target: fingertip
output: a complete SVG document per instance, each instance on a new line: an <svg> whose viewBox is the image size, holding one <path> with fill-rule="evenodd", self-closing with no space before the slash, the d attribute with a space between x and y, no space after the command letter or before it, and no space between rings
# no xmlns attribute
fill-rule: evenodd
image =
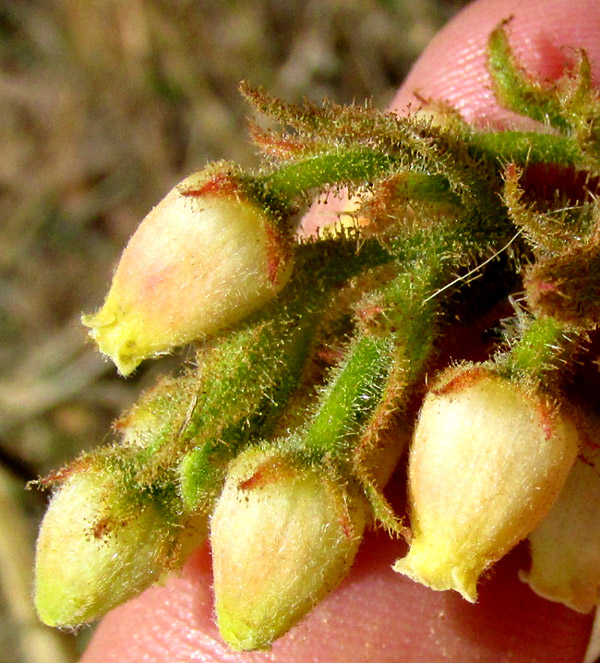
<svg viewBox="0 0 600 663"><path fill-rule="evenodd" d="M391 564L407 550L402 542L390 540L383 532L374 532L366 537L350 577L306 618L273 645L270 652L232 652L222 641L214 624L209 555L205 548L192 557L180 577L170 579L164 587L155 587L109 614L100 625L81 663L169 663L173 661L202 661L206 663L349 663L421 663L425 660L491 663L507 659L514 663L577 663L583 659L591 626L591 616L577 613L539 598L517 579L517 569L527 562L523 549L503 560L481 584L479 604L466 603L454 592L434 592L392 571Z"/></svg>
<svg viewBox="0 0 600 663"><path fill-rule="evenodd" d="M573 55L573 48L584 48L592 61L592 79L595 85L600 85L600 3L595 0L477 0L465 8L439 32L418 60L388 108L404 116L422 108L422 99L445 102L459 111L467 122L494 129L516 128L529 129L538 126L534 121L502 108L496 102L486 64L486 48L489 34L501 21L512 17L509 30L511 45L520 62L530 74L551 81L558 78ZM334 223L339 217L340 211L347 211L349 203L343 191L338 198L331 196L326 203L315 203L306 215L302 225L304 234L313 234L317 228Z"/></svg>
<svg viewBox="0 0 600 663"><path fill-rule="evenodd" d="M402 114L415 111L421 104L417 96L445 102L459 111L468 122L499 128L510 126L523 126L523 118L499 107L492 91L490 78L486 66L486 47L489 34L502 20L511 18L509 33L511 44L519 60L528 72L543 79L554 80L562 73L565 65L572 57L572 48L585 48L592 63L600 61L600 4L594 0L550 0L525 2L521 0L477 0L463 10L439 32L417 62L392 102L391 108ZM600 71L593 67L593 79L596 85L600 80Z"/></svg>

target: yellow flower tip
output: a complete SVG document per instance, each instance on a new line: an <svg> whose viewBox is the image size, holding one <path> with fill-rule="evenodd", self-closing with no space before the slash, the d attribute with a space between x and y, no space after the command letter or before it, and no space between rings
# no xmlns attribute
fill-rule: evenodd
<svg viewBox="0 0 600 663"><path fill-rule="evenodd" d="M110 358L114 363L121 375L128 377L147 356L155 356L160 353L152 352L151 348L144 349L139 347L138 340L142 336L136 326L132 325L133 320L122 314L113 313L110 311L112 302L108 300L99 313L82 315L81 320L83 325L90 328L90 336L96 342L101 353Z"/></svg>
<svg viewBox="0 0 600 663"><path fill-rule="evenodd" d="M526 584L539 596L550 601L561 603L574 611L586 614L592 611L598 604L600 597L597 583L578 578L574 578L568 573L564 573L562 577L556 576L550 580L535 572L520 570L519 579ZM597 573L597 569L593 569L592 573Z"/></svg>
<svg viewBox="0 0 600 663"><path fill-rule="evenodd" d="M158 356L186 343L226 329L261 308L276 296L289 280L292 270L288 240L278 231L267 212L246 197L231 177L225 179L226 186L213 174L202 171L187 178L172 190L145 218L129 242L121 258L105 303L99 312L81 318L102 352L113 359L122 374L127 375L144 359Z"/></svg>
<svg viewBox="0 0 600 663"><path fill-rule="evenodd" d="M465 558L454 561L442 558L438 550L413 545L406 557L396 561L393 567L394 571L398 572L436 591L454 590L461 594L463 598L472 603L477 602L477 581L481 572L479 569L470 568L465 562Z"/></svg>
<svg viewBox="0 0 600 663"><path fill-rule="evenodd" d="M218 613L218 626L222 637L232 650L239 651L257 651L270 649L273 639L273 629L268 627L258 628L255 623L247 622L238 611L229 612L227 609L221 606Z"/></svg>
<svg viewBox="0 0 600 663"><path fill-rule="evenodd" d="M359 545L366 520L366 506L360 497L313 468L297 466L282 454L253 449L237 458L232 465L211 521L211 542L213 553L214 585L218 623L224 639L234 648L240 650L264 649L293 626L346 576Z"/></svg>

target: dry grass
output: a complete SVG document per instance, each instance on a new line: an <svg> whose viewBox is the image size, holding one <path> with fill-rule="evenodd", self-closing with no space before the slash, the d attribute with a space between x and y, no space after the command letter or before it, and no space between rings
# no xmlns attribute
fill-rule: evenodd
<svg viewBox="0 0 600 663"><path fill-rule="evenodd" d="M78 320L81 310L90 311L101 303L117 254L140 219L177 179L209 160L224 158L250 165L254 157L244 129L245 108L236 90L241 78L290 100L329 96L342 103L371 96L383 107L433 33L465 1L421 0L97 0L5 0L0 3L0 197L2 213L0 243L0 460L13 476L4 507L16 512L30 541L45 498L20 491L24 482L70 459L81 450L102 441L111 421L157 373L178 362L176 358L143 367L134 380L121 381L87 342ZM4 581L4 608L0 612L0 649L4 663L32 660L18 636L29 616L14 612L15 593ZM6 557L0 557L5 572L30 543L20 544L4 530L0 536L11 540ZM48 653L47 662L61 663Z"/></svg>

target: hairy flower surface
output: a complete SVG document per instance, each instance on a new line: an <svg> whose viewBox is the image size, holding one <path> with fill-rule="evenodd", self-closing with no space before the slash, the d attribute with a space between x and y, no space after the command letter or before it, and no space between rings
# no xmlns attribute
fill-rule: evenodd
<svg viewBox="0 0 600 663"><path fill-rule="evenodd" d="M366 514L364 501L315 468L299 468L282 455L253 451L239 456L232 467L212 518L211 529L216 607L220 632L232 647L243 650L264 648L290 628L345 577L353 561L365 526Z"/></svg>
<svg viewBox="0 0 600 663"><path fill-rule="evenodd" d="M589 612L597 605L600 594L600 452L597 444L600 439L600 417L593 414L590 423L590 438L576 462L557 500L548 514L540 524L529 536L531 559L531 568L520 573L521 579L528 583L535 592L548 599L560 602L580 612Z"/></svg>
<svg viewBox="0 0 600 663"><path fill-rule="evenodd" d="M546 400L486 370L470 367L450 369L430 391L421 410L410 454L409 491L414 537L408 555L396 563L394 569L437 590L455 589L471 602L477 598L476 584L481 573L506 553L538 524L554 502L576 457L578 442L578 433Z"/></svg>
<svg viewBox="0 0 600 663"><path fill-rule="evenodd" d="M203 170L184 179L148 214L130 240L117 267L109 293L103 306L96 314L83 316L83 320L102 352L110 357L123 375L130 374L143 359L165 353L176 347L229 327L273 298L286 283L291 273L291 262L284 259L284 248L268 214L238 190L234 181L220 187L214 184Z"/></svg>
<svg viewBox="0 0 600 663"><path fill-rule="evenodd" d="M175 528L176 538L171 535L170 524L165 521L164 514L151 503L118 508L119 503L109 474L83 472L72 476L55 494L42 523L37 543L35 578L35 605L41 620L50 626L73 627L93 620L147 588L171 568L178 568L192 548L200 544L206 535L205 518L188 527Z"/></svg>
<svg viewBox="0 0 600 663"><path fill-rule="evenodd" d="M36 604L44 622L67 627L85 622L126 600L183 562L190 545L201 541L209 512L213 512L211 527L217 619L223 637L236 650L264 649L289 629L347 575L368 520L410 540L410 551L394 568L437 590L453 589L474 602L480 575L529 534L534 562L527 579L535 590L582 610L595 603L598 590L596 476L580 463L573 469L584 431L573 406L563 401L566 383L597 360L594 339L599 324L600 212L594 189L600 170L600 101L585 53L580 52L555 85L528 76L512 51L505 21L489 35L488 66L495 98L508 110L546 125L549 131L492 131L467 125L456 110L440 105L436 122L418 114L400 117L365 105L288 104L260 89L240 86L253 108L281 128L250 127L263 159L251 172L220 161L185 179L145 218L125 249L103 308L84 319L101 351L112 358L123 375L131 373L142 360L209 336L180 376L161 381L115 424L115 443L89 453L41 485L63 483L52 500L37 543ZM412 531L404 526L381 490L403 449L394 425L412 416L428 370L442 347L453 357L487 354L487 363L455 366L433 381L417 422L409 460L409 491ZM343 217L328 230L303 239L293 233L302 212L314 196L334 195L342 190L357 204L350 228ZM480 321L494 325L504 348L472 347ZM447 331L455 319L474 321L458 345ZM513 302L514 317L491 320L500 300Z"/></svg>

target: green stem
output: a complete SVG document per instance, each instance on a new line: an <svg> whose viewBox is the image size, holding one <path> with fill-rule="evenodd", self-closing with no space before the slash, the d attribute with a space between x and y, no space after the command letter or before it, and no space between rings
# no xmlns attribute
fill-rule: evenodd
<svg viewBox="0 0 600 663"><path fill-rule="evenodd" d="M388 261L392 258L377 242L366 241L359 251L353 241L325 241L300 247L295 275L278 300L211 351L206 365L202 366L193 412L184 428L169 446L160 451L167 467L173 464L173 457L187 454L181 464L181 491L187 508L212 500L221 483L223 467L252 436L268 436L280 413L298 387L320 321L326 309L333 291L348 278L367 267ZM156 455L151 455L149 463L156 465Z"/></svg>
<svg viewBox="0 0 600 663"><path fill-rule="evenodd" d="M408 204L416 202L424 202L430 204L442 203L460 205L460 198L456 193L452 191L448 180L445 176L425 173L414 172L409 172L403 174L393 189L394 196L401 200L406 200Z"/></svg>
<svg viewBox="0 0 600 663"><path fill-rule="evenodd" d="M312 454L327 455L337 459L357 434L362 423L380 400L385 383L386 378L389 373L393 356L393 344L390 339L367 335L355 341L349 351L346 359L335 377L330 383L312 420L308 429L302 439L302 447Z"/></svg>
<svg viewBox="0 0 600 663"><path fill-rule="evenodd" d="M558 321L551 317L542 317L533 319L523 333L520 340L506 353L498 356L495 360L495 365L500 373L509 379L547 390L553 390L557 385L582 341L581 335L574 332L569 333Z"/></svg>
<svg viewBox="0 0 600 663"><path fill-rule="evenodd" d="M533 132L468 132L463 136L464 142L454 140L443 132L421 129L423 135L410 136L410 140L401 135L389 154L378 148L359 146L342 146L331 152L314 155L280 167L267 174L247 178L246 187L252 195L281 219L298 219L291 212L300 200L305 204L314 192L328 187L371 184L394 173L404 173L406 178L402 182L403 194L408 198L413 196L430 201L461 202L466 209L478 212L482 217L489 218L501 213L499 201L494 189L501 185L496 173L507 163L529 164L536 163L558 164L577 167L584 163L581 151L573 139L563 136Z"/></svg>
<svg viewBox="0 0 600 663"><path fill-rule="evenodd" d="M568 137L559 135L534 132L504 131L500 132L477 132L466 138L474 155L483 157L487 160L497 164L515 163L523 165L530 165L535 163L550 164L556 164L566 167L575 167L583 165L581 152L574 140Z"/></svg>
<svg viewBox="0 0 600 663"><path fill-rule="evenodd" d="M347 185L368 182L389 172L394 164L393 158L388 155L370 148L356 147L341 149L334 152L317 155L282 167L269 174L256 179L256 187L270 191L272 195L289 202L299 197L305 197L316 189L331 185Z"/></svg>
<svg viewBox="0 0 600 663"><path fill-rule="evenodd" d="M440 285L446 281L453 266L440 256L447 250L446 241L419 234L412 247L414 258L402 267L402 272L372 296L365 298L361 307L366 320L359 323L357 335L349 348L345 359L337 369L322 395L312 418L297 443L312 456L341 460L349 455L365 435L365 425L377 427L381 421L381 409L387 414L401 405L409 390L420 376L433 347L435 332L434 319L441 302L431 296Z"/></svg>

